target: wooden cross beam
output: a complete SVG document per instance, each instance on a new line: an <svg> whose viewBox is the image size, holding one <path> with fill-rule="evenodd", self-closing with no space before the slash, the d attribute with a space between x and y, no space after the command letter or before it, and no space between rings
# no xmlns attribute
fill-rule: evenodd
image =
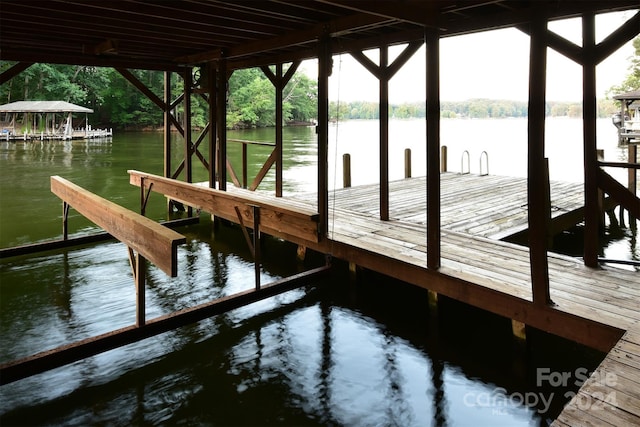
<svg viewBox="0 0 640 427"><path fill-rule="evenodd" d="M292 202L281 198L265 198L248 191L241 194L218 190L189 183L142 172L130 170L130 184L140 187L142 186L148 189L152 186L152 191L162 194L171 199L210 213L233 222L239 223L238 210L245 224L250 224L254 223L254 206L260 206L260 230L265 233L297 243L302 244L306 242L319 242L318 228L319 214L315 211L299 206Z"/></svg>
<svg viewBox="0 0 640 427"><path fill-rule="evenodd" d="M146 259L150 261L171 277L177 276L177 246L186 242L186 238L175 231L165 227L152 220L92 193L85 189L59 176L51 176L51 191L74 209Z"/></svg>

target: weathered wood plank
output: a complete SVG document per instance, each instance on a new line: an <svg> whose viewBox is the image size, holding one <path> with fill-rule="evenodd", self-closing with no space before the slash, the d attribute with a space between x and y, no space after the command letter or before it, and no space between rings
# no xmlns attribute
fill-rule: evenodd
<svg viewBox="0 0 640 427"><path fill-rule="evenodd" d="M59 176L51 176L51 191L88 219L156 265L167 274L173 277L177 276L177 246L186 242L186 238L175 231L163 226L152 220L94 194Z"/></svg>
<svg viewBox="0 0 640 427"><path fill-rule="evenodd" d="M221 217L233 222L239 223L237 211L239 211L245 224L253 224L253 205L260 206L260 227L262 232L296 242L307 241L315 242L319 241L318 228L319 215L315 210L290 203L286 200L273 198L267 202L259 197L252 198L250 193L245 193L241 196L228 192L200 186L147 173L130 170L130 183L138 187L142 185L155 192L163 194L171 199L178 201Z"/></svg>

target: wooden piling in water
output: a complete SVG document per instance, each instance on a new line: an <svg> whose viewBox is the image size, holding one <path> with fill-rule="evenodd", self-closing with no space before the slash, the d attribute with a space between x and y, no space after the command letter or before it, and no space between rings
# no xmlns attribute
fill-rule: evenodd
<svg viewBox="0 0 640 427"><path fill-rule="evenodd" d="M441 146L440 168L440 172L442 173L447 172L447 160L448 150L447 146Z"/></svg>
<svg viewBox="0 0 640 427"><path fill-rule="evenodd" d="M411 150L412 149L406 148L404 152L404 177L407 178L411 178L412 174L411 165Z"/></svg>
<svg viewBox="0 0 640 427"><path fill-rule="evenodd" d="M343 188L347 188L351 187L351 159L350 154L346 153L344 154L343 155Z"/></svg>

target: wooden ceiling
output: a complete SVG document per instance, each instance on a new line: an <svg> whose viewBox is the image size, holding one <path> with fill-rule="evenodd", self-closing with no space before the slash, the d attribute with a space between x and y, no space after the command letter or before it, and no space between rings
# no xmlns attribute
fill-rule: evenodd
<svg viewBox="0 0 640 427"><path fill-rule="evenodd" d="M425 26L439 28L443 37L497 28L526 24L534 12L531 7L538 5L550 19L572 17L591 11L598 13L640 7L639 0L573 1L521 0L302 0L295 1L271 0L0 0L0 57L4 60L27 62L41 62L167 70L172 70L225 57L232 68L315 57L317 39L331 36L333 53L422 39Z"/></svg>

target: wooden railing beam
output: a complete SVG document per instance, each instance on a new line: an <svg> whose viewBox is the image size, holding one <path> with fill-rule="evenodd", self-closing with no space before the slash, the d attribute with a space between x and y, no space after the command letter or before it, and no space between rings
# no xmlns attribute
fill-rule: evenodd
<svg viewBox="0 0 640 427"><path fill-rule="evenodd" d="M186 238L175 231L165 227L152 220L96 195L59 176L51 176L51 191L81 214L133 250L140 254L160 268L164 272L172 277L177 276L177 246L186 242Z"/></svg>

